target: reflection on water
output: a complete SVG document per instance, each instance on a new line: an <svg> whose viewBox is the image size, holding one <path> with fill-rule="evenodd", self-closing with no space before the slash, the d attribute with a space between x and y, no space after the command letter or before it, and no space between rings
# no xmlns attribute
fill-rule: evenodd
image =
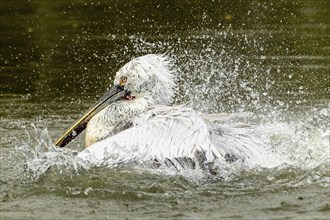
<svg viewBox="0 0 330 220"><path fill-rule="evenodd" d="M287 217L299 218L303 212L307 218L323 218L329 212L328 195L329 177L327 148L329 144L330 56L330 6L327 0L272 1L254 0L239 0L203 1L177 0L134 1L128 0L99 1L79 0L71 1L23 0L1 1L0 69L1 81L0 130L1 134L0 149L1 160L0 199L5 215L10 218L23 218L39 216L46 218L82 218L92 214L99 219L131 217L132 213L139 217L201 218L205 217L266 218L271 214ZM117 70L132 58L147 53L166 53L174 59L179 69L179 85L175 103L186 103L203 112L225 112L250 111L258 114L242 120L255 125L256 131L276 150L296 162L293 166L286 166L271 170L248 170L232 168L225 169L220 179L204 179L200 182L181 177L130 169L94 169L86 171L77 169L71 159L75 152L83 148L83 137L79 137L72 148L60 153L48 148L52 139L56 138L106 90ZM45 173L36 179L25 179L24 163L30 158L38 172ZM49 165L56 167L48 170Z"/></svg>

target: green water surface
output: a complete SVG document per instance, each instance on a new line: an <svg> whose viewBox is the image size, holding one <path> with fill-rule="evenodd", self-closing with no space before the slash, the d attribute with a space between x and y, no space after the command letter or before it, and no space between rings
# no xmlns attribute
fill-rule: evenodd
<svg viewBox="0 0 330 220"><path fill-rule="evenodd" d="M330 0L324 0L163 0L147 1L143 0L56 0L2 0L0 4L1 9L0 34L0 90L1 139L0 144L0 219L161 219L330 219L329 162L321 162L313 168L306 168L310 160L317 163L318 148L330 148L325 140L329 137L330 91ZM249 122L261 125L279 121L286 124L300 124L305 133L293 137L291 142L311 146L310 153L300 159L307 162L301 166L271 169L241 170L233 172L228 178L216 177L191 178L162 171L130 167L80 169L61 163L53 169L40 175L26 170L27 158L43 158L33 154L40 142L48 140L39 133L47 133L53 141L111 85L115 72L130 59L149 53L167 53L174 61L178 69L179 80L175 104L187 103L203 113L248 111L262 116L253 118ZM67 147L79 152L83 147L83 136ZM314 130L321 131L321 135L314 135Z"/></svg>

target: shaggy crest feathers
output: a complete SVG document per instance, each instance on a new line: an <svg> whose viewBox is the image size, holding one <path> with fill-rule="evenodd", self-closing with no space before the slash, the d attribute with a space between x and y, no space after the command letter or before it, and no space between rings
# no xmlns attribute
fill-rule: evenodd
<svg viewBox="0 0 330 220"><path fill-rule="evenodd" d="M175 79L175 75L176 71L173 67L172 61L165 55L160 55L151 54L139 57L132 60L123 66L117 73L114 82L115 85L120 81L121 77L127 77L127 82L124 88L132 92L132 94L145 94L145 97L148 98L151 104L158 105L168 105L172 100L174 93Z"/></svg>

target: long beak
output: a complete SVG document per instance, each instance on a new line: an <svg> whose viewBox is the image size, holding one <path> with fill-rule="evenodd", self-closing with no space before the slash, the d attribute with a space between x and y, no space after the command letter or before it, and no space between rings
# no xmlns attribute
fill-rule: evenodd
<svg viewBox="0 0 330 220"><path fill-rule="evenodd" d="M116 85L108 90L96 103L95 105L90 108L87 112L74 123L74 125L69 128L55 143L55 145L59 147L63 147L80 134L86 127L91 118L107 106L112 103L119 100L127 94L127 90L124 90L124 86L118 85Z"/></svg>

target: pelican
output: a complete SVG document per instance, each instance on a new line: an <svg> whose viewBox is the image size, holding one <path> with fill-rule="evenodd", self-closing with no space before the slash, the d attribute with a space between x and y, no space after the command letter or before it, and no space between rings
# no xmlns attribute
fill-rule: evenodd
<svg viewBox="0 0 330 220"><path fill-rule="evenodd" d="M95 105L90 108L86 113L55 142L56 146L63 147L73 139L86 128L86 134L85 139L86 149L79 153L78 157L97 165L105 165L106 161L127 162L131 161L150 162L172 166L179 170L188 168L210 170L210 166L216 161L232 162L239 158L238 153L244 148L246 135L241 135L239 142L243 143L240 148L235 141L231 142L231 146L225 146L226 139L232 135L222 131L220 127L212 124L212 117L205 116L191 108L183 106L170 106L173 97L176 84L176 71L171 60L167 56L161 55L149 54L131 60L120 69L116 74L113 87L108 90Z"/></svg>

